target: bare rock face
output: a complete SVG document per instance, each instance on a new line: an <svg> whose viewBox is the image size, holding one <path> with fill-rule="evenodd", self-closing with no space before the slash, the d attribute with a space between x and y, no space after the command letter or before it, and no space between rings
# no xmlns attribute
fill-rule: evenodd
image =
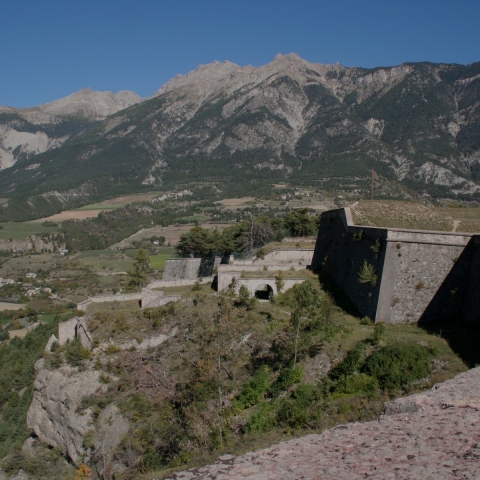
<svg viewBox="0 0 480 480"><path fill-rule="evenodd" d="M43 368L43 358L36 363L37 376L34 385L35 390L33 400L28 412L27 419L28 426L38 436L40 440L53 447L59 449L69 456L75 464L81 463L80 457L87 453L83 445L84 436L91 429L93 424L91 412L88 408L83 414L76 411L83 397L94 393L99 389L106 387L99 382L100 371L90 371L78 372L77 368L65 367L53 371Z"/></svg>
<svg viewBox="0 0 480 480"><path fill-rule="evenodd" d="M240 479L270 480L282 478L309 479L405 479L479 479L480 453L480 368L476 368L434 387L431 391L387 403L385 409L387 414L372 422L342 425L327 431L320 435L310 435L237 457L230 455L221 456L214 465L177 473L169 478L178 480L197 479L235 480Z"/></svg>
<svg viewBox="0 0 480 480"><path fill-rule="evenodd" d="M422 411L434 409L461 408L470 408L480 410L480 368L475 368L458 375L452 379L436 385L429 391L407 397L397 399L391 402L385 403L384 415L393 415L403 413L414 413L418 411Z"/></svg>

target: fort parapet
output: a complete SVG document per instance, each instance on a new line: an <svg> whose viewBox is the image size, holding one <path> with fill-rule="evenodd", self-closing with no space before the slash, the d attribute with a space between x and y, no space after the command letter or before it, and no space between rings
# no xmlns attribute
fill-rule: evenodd
<svg viewBox="0 0 480 480"><path fill-rule="evenodd" d="M469 321L478 321L480 317L480 301L478 297L480 278L479 236L470 234L384 228L354 225L349 208L323 212L311 267L317 271L327 273L341 289L361 314L369 317L377 322L394 323L446 321L455 318L462 318Z"/></svg>

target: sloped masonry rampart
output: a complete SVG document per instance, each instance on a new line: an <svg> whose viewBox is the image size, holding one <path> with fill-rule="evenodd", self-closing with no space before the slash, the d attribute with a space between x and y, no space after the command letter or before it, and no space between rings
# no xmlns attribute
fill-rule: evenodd
<svg viewBox="0 0 480 480"><path fill-rule="evenodd" d="M362 315L368 316L378 322L395 323L444 321L460 317L472 321L478 321L480 302L477 294L480 281L480 258L479 251L480 239L479 235L383 228L354 225L349 207L323 213L311 267L317 271L327 273L342 290ZM361 283L359 276L365 265L373 268L378 281Z"/></svg>

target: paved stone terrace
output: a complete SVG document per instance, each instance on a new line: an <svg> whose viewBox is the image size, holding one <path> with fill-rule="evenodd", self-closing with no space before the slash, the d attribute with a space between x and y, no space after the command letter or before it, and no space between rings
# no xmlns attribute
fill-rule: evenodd
<svg viewBox="0 0 480 480"><path fill-rule="evenodd" d="M225 455L219 458L214 465L176 473L169 478L177 480L237 480L244 479L259 480L296 479L309 480L378 479L467 480L480 479L480 367L464 373L424 394L416 395L387 404L386 411L400 411L408 398L408 410L418 410L413 413L403 413L383 416L377 421L344 425L329 430L320 435L311 435L240 456Z"/></svg>

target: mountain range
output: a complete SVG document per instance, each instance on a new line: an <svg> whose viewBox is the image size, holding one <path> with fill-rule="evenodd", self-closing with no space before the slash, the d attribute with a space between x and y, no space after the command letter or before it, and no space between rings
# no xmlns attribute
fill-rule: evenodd
<svg viewBox="0 0 480 480"><path fill-rule="evenodd" d="M363 68L311 63L294 54L279 55L269 64L259 67L242 67L227 61L202 65L186 75L177 75L146 100L128 90L117 93L82 90L58 101L25 110L0 106L0 195L3 199L0 220L24 220L129 192L158 189L185 188L225 195L267 191L273 182L285 181L292 185L307 185L322 189L349 191L360 195L367 190L369 170L375 168L379 191L386 195L426 195L439 198L455 197L467 200L480 199L480 62L467 65L422 63L408 63L392 67Z"/></svg>

